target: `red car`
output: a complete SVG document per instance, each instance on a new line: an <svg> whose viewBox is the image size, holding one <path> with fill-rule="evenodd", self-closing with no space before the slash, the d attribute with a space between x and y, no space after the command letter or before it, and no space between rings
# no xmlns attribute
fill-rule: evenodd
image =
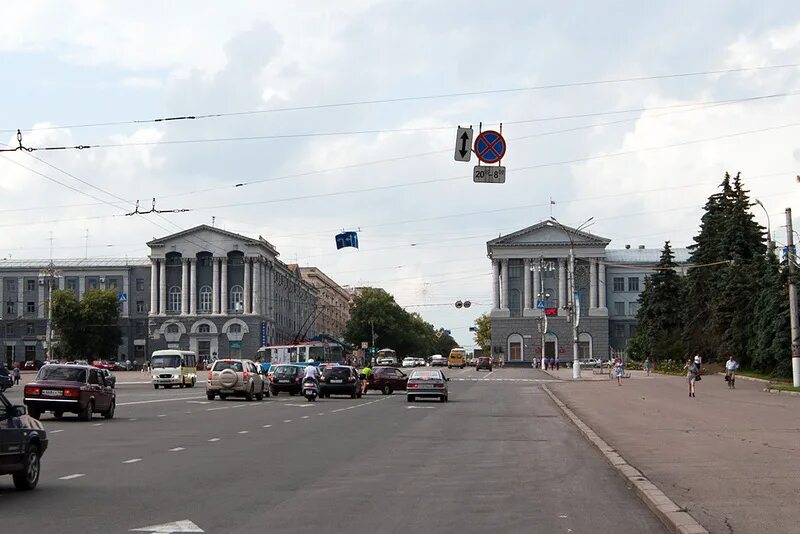
<svg viewBox="0 0 800 534"><path fill-rule="evenodd" d="M105 369L111 371L111 370L115 370L115 364L106 360L94 360L96 361L92 361L92 366L97 367L95 368Z"/></svg>
<svg viewBox="0 0 800 534"><path fill-rule="evenodd" d="M75 365L46 365L38 373L36 379L24 387L24 403L31 417L39 419L43 412L50 411L59 419L66 413L75 413L84 421L90 421L94 413L98 413L107 419L114 418L116 391L107 384L101 370L91 366Z"/></svg>
<svg viewBox="0 0 800 534"><path fill-rule="evenodd" d="M384 395L388 395L395 391L405 391L407 387L408 376L397 368L385 366L374 367L372 373L369 378L367 386L367 390L380 390Z"/></svg>

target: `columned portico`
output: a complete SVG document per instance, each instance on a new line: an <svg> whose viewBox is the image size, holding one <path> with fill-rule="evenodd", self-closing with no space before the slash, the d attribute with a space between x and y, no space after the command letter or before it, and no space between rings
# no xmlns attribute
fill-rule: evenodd
<svg viewBox="0 0 800 534"><path fill-rule="evenodd" d="M189 307L189 262L188 258L181 258L181 268L181 315L189 315L190 312Z"/></svg>
<svg viewBox="0 0 800 534"><path fill-rule="evenodd" d="M212 314L220 314L220 263L221 259L217 257L213 257L212 260L213 265L212 268Z"/></svg>
<svg viewBox="0 0 800 534"><path fill-rule="evenodd" d="M166 315L167 290L166 275L166 259L162 258L159 263L159 315Z"/></svg>
<svg viewBox="0 0 800 534"><path fill-rule="evenodd" d="M227 257L222 259L221 272L221 288L220 292L221 298L221 306L220 313L224 315L228 314L228 295L229 291L228 286L228 262Z"/></svg>
<svg viewBox="0 0 800 534"><path fill-rule="evenodd" d="M509 310L508 304L509 294L509 272L508 267L509 263L508 259L502 259L501 264L502 287L501 298L501 310L505 311Z"/></svg>
<svg viewBox="0 0 800 534"><path fill-rule="evenodd" d="M158 298L158 275L159 271L158 260L154 258L151 258L151 270L150 299L150 315L159 315Z"/></svg>
<svg viewBox="0 0 800 534"><path fill-rule="evenodd" d="M197 306L197 262L196 258L189 258L190 270L190 288L189 311L190 314L195 315L198 313Z"/></svg>
<svg viewBox="0 0 800 534"><path fill-rule="evenodd" d="M565 308L567 304L566 274L566 262L565 258L558 258L558 313L559 316L567 316L567 311Z"/></svg>
<svg viewBox="0 0 800 534"><path fill-rule="evenodd" d="M252 302L251 296L252 288L251 265L250 258L244 257L244 308L243 313L248 314L253 313L251 308Z"/></svg>
<svg viewBox="0 0 800 534"><path fill-rule="evenodd" d="M492 259L493 277L493 310L500 310L501 305L500 298L500 259Z"/></svg>

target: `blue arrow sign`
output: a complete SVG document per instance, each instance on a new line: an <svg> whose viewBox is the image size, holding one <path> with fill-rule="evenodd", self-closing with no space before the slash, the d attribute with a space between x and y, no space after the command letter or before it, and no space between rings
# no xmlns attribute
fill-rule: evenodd
<svg viewBox="0 0 800 534"><path fill-rule="evenodd" d="M545 309L545 301L543 300L537 300L536 304L536 308L539 309Z"/></svg>

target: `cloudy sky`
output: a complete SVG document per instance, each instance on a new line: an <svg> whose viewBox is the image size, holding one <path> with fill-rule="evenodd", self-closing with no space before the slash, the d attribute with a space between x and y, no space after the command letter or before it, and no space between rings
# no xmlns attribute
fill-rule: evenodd
<svg viewBox="0 0 800 534"><path fill-rule="evenodd" d="M766 206L781 243L784 207L797 206L800 117L800 52L800 3L774 1L757 7L751 2L596 2L374 1L192 2L17 2L4 6L0 32L0 142L16 146L16 128L22 129L25 146L107 145L86 150L0 153L0 258L47 258L53 233L53 257L77 257L90 256L146 257L145 240L204 223L249 235L262 235L277 246L283 261L318 266L343 285L377 285L391 291L401 303L471 347L470 324L490 307L491 289L485 241L538 222L553 214L567 225L595 217L591 232L613 239L611 248L691 244L705 198L714 192L725 171L742 172L747 186ZM471 165L452 161L456 125L502 123L508 142L506 184L472 184ZM189 209L176 215L125 217L138 198L146 208L156 196L158 209ZM361 249L335 251L334 233L359 229ZM228 116L175 122L132 122L166 117L219 113ZM687 76L670 75L779 65L783 67ZM475 304L470 310L456 310L451 302L467 298ZM756 216L766 226L765 213L757 207Z"/></svg>

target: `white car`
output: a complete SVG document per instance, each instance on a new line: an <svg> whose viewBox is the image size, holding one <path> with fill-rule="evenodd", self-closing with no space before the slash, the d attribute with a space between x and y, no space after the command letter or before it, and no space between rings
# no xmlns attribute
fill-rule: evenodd
<svg viewBox="0 0 800 534"><path fill-rule="evenodd" d="M423 358L415 358L416 367L417 366L422 366L422 367L426 366L426 360Z"/></svg>
<svg viewBox="0 0 800 534"><path fill-rule="evenodd" d="M433 355L430 362L430 366L447 366L447 358L441 355Z"/></svg>
<svg viewBox="0 0 800 534"><path fill-rule="evenodd" d="M412 357L407 357L403 359L402 363L402 367L406 368L407 367L415 367L417 364L417 359Z"/></svg>

